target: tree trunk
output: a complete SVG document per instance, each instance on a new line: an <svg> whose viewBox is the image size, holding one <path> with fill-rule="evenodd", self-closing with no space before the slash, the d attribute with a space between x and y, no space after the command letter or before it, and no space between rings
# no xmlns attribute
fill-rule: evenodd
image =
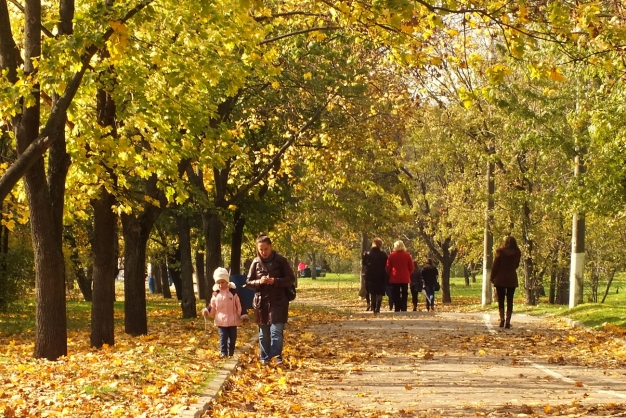
<svg viewBox="0 0 626 418"><path fill-rule="evenodd" d="M181 305L183 318L194 318L197 316L196 305L196 301L193 282L193 270L191 253L190 226L187 218L181 215L177 215L176 218L178 229L181 261L182 299Z"/></svg>
<svg viewBox="0 0 626 418"><path fill-rule="evenodd" d="M174 254L168 256L168 266L169 270L175 290L176 294L177 300L182 300L182 290L181 267L181 255L180 244L178 244L175 249Z"/></svg>
<svg viewBox="0 0 626 418"><path fill-rule="evenodd" d="M451 269L451 262L442 262L441 288L442 292L442 303L451 303L450 285Z"/></svg>
<svg viewBox="0 0 626 418"><path fill-rule="evenodd" d="M550 281L549 300L549 304L555 304L556 300L557 280L557 270L554 265L553 267L550 276Z"/></svg>
<svg viewBox="0 0 626 418"><path fill-rule="evenodd" d="M112 207L115 203L115 197L107 191L105 187L100 187L100 197L91 201L94 212L93 264L93 290L94 298L91 311L91 346L99 348L105 344L114 345L114 312L115 290L115 278L117 270L117 253L116 249L117 233L117 217ZM127 276L125 268L125 281Z"/></svg>
<svg viewBox="0 0 626 418"><path fill-rule="evenodd" d="M2 234L2 255L3 253L2 261L0 264L1 271L6 276L8 269L8 260L7 260L9 249L9 237L10 231L5 225L2 228L3 233Z"/></svg>
<svg viewBox="0 0 626 418"><path fill-rule="evenodd" d="M160 274L161 273L158 267L155 263L152 262L150 267L152 276L154 281L155 289L155 293L158 294L162 294L163 292L162 280Z"/></svg>
<svg viewBox="0 0 626 418"><path fill-rule="evenodd" d="M210 299L211 292L209 292L208 285L205 274L204 269L204 253L196 250L195 256L195 260L196 278L198 286L198 298L207 301L211 300Z"/></svg>
<svg viewBox="0 0 626 418"><path fill-rule="evenodd" d="M92 302L92 278L87 276L85 269L81 262L75 238L73 234L73 230L69 228L65 228L65 239L69 244L71 249L70 258L71 259L79 288L85 300L85 301Z"/></svg>
<svg viewBox="0 0 626 418"><path fill-rule="evenodd" d="M487 196L487 202L485 210L484 227L483 254L482 298L482 306L490 305L493 301L493 287L490 279L493 262L493 233L492 231L493 219L495 183L494 176L494 163L490 160L487 164L486 182Z"/></svg>
<svg viewBox="0 0 626 418"><path fill-rule="evenodd" d="M159 206L148 204L143 207L143 211L139 214L133 213L129 214L123 213L121 217L125 245L124 249L124 289L125 299L124 303L125 311L125 332L134 336L147 334L146 291L145 275L146 271L146 248L150 233L156 221L167 203L164 193L157 188L157 177L155 173L145 181L143 193L159 201Z"/></svg>
<svg viewBox="0 0 626 418"><path fill-rule="evenodd" d="M442 291L442 303L451 303L450 285L451 267L456 257L457 250L450 251L451 238L447 238L441 245L441 257L439 261L442 263L441 289Z"/></svg>
<svg viewBox="0 0 626 418"><path fill-rule="evenodd" d="M163 295L164 298L168 299L172 298L171 292L170 289L168 273L167 264L164 262L159 262L157 267L160 273L160 276L162 285Z"/></svg>
<svg viewBox="0 0 626 418"><path fill-rule="evenodd" d="M523 267L524 279L525 303L528 305L536 305L535 275L533 258L534 242L530 237L531 233L530 228L531 223L530 216L531 211L527 201L524 201L522 208L522 240L525 251L522 262Z"/></svg>
<svg viewBox="0 0 626 418"><path fill-rule="evenodd" d="M583 289L585 261L585 242L586 226L585 215L581 213L575 213L572 220L571 250L570 273L570 278L569 309L573 308L583 302ZM582 183L581 176L585 173L585 168L583 160L580 155L576 155L575 160L575 167L574 176L580 184Z"/></svg>
<svg viewBox="0 0 626 418"><path fill-rule="evenodd" d="M610 287L615 276L616 269L612 269L610 275L609 273L607 284L602 298L601 303L604 303L608 294Z"/></svg>
<svg viewBox="0 0 626 418"><path fill-rule="evenodd" d="M206 261L207 268L206 270L208 285L211 290L214 284L213 273L222 264L221 257L221 235L222 225L219 217L219 213L215 210L208 212L208 230L206 254Z"/></svg>
<svg viewBox="0 0 626 418"><path fill-rule="evenodd" d="M62 220L54 217L59 213L58 206L61 201L57 193L59 177L54 176L52 185L48 184L44 164L44 159L40 156L25 175L24 179L30 214L30 221L33 246L35 256L36 282L35 296L36 300L36 323L34 357L55 360L67 353L67 342L64 257L62 251L62 233L61 226ZM33 75L36 71L32 60L41 56L41 0L26 0L24 10L25 15L24 36L24 73L28 76ZM31 90L33 106L29 107L24 106L21 114L14 118L15 134L18 150L18 158L38 138L40 123L40 87L36 83ZM56 173L60 173L59 160L50 160L49 164Z"/></svg>
<svg viewBox="0 0 626 418"><path fill-rule="evenodd" d="M311 269L311 276L312 280L315 280L317 278L316 263L316 251L313 251L311 255L311 260L312 264Z"/></svg>
<svg viewBox="0 0 626 418"><path fill-rule="evenodd" d="M477 282L476 277L476 263L473 263L473 261L470 265L470 274L472 284Z"/></svg>
<svg viewBox="0 0 626 418"><path fill-rule="evenodd" d="M465 286L470 286L470 275L469 268L467 264L464 264L463 266L463 270L464 276Z"/></svg>
<svg viewBox="0 0 626 418"><path fill-rule="evenodd" d="M234 217L234 227L232 235L231 246L231 254L230 269L231 275L240 275L242 262L241 261L241 251L243 240L245 222L245 218L244 218L239 210L236 210Z"/></svg>
<svg viewBox="0 0 626 418"><path fill-rule="evenodd" d="M359 297L366 298L367 294L366 284L365 279L365 267L361 260L360 283L359 293ZM360 253L361 257L369 248L369 244L367 234L363 231L361 238L361 249Z"/></svg>
<svg viewBox="0 0 626 418"><path fill-rule="evenodd" d="M133 336L146 335L148 331L147 326L146 301L145 276L145 250L147 242L147 235L143 229L138 218L131 214L122 214L122 219L124 242L124 290L125 300L124 304L125 310L125 332Z"/></svg>

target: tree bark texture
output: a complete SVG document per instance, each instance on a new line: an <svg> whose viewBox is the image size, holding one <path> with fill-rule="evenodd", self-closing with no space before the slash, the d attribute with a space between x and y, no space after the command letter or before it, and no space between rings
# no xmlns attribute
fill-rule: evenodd
<svg viewBox="0 0 626 418"><path fill-rule="evenodd" d="M92 302L92 278L87 276L85 269L80 259L78 250L73 230L70 228L64 228L65 241L69 243L71 249L70 258L71 259L79 288L85 300L85 301Z"/></svg>
<svg viewBox="0 0 626 418"><path fill-rule="evenodd" d="M175 290L176 294L177 300L182 300L182 290L181 267L181 257L180 244L178 244L175 250L174 254L168 255L168 266L169 270Z"/></svg>
<svg viewBox="0 0 626 418"><path fill-rule="evenodd" d="M230 271L232 275L240 275L242 262L241 259L241 250L243 242L245 219L239 209L236 209L234 216L234 226L232 234L231 245Z"/></svg>
<svg viewBox="0 0 626 418"><path fill-rule="evenodd" d="M177 215L176 218L178 229L180 251L181 281L182 294L181 305L183 318L193 318L197 317L196 305L196 301L193 283L193 267L191 254L192 252L191 247L190 226L187 218L182 215Z"/></svg>
<svg viewBox="0 0 626 418"><path fill-rule="evenodd" d="M61 231L53 212L51 191L47 182L43 157L40 156L26 172L24 179L30 214L31 232L35 257L36 279L36 324L34 357L55 360L67 353L67 341L64 261L61 243ZM24 71L26 75L34 74L36 70L32 61L41 56L41 0L26 0L25 5L24 50ZM14 118L14 123L19 157L39 136L40 114L40 99L39 86L35 85L31 93L33 97L34 105L30 107L24 107L21 115Z"/></svg>
<svg viewBox="0 0 626 418"><path fill-rule="evenodd" d="M214 284L213 273L216 269L222 265L221 250L221 238L222 226L219 214L216 210L208 212L208 230L206 254L206 263L207 267L206 271L209 288L211 290Z"/></svg>
<svg viewBox="0 0 626 418"><path fill-rule="evenodd" d="M100 196L91 202L94 212L93 264L93 289L94 299L92 303L91 318L91 346L99 348L104 344L114 345L114 312L115 290L115 279L117 268L117 255L115 242L117 238L117 217L112 207L115 203L115 197L101 186Z"/></svg>
<svg viewBox="0 0 626 418"><path fill-rule="evenodd" d="M123 233L125 246L124 255L124 290L125 300L124 304L125 318L125 332L133 336L146 335L148 331L147 326L145 272L146 265L145 261L146 255L146 248L149 231L142 225L141 218L131 214L122 214Z"/></svg>
<svg viewBox="0 0 626 418"><path fill-rule="evenodd" d="M530 216L531 211L527 201L524 201L522 208L522 241L525 252L522 261L524 276L525 303L528 305L536 305L536 284L533 257L534 244L533 240L529 238L531 233L530 228L531 223Z"/></svg>
<svg viewBox="0 0 626 418"><path fill-rule="evenodd" d="M361 260L360 282L359 297L364 298L367 296L367 292L365 280L365 267ZM366 232L362 232L361 241L361 250L360 255L364 254L369 248L369 243Z"/></svg>
<svg viewBox="0 0 626 418"><path fill-rule="evenodd" d="M170 289L168 273L167 265L164 261L158 263L157 268L160 272L160 276L162 285L163 297L167 299L173 298L172 297Z"/></svg>
<svg viewBox="0 0 626 418"><path fill-rule="evenodd" d="M195 259L196 279L198 287L198 298L209 302L211 293L208 288L208 285L204 270L205 269L204 256L204 252L196 251L195 255Z"/></svg>
<svg viewBox="0 0 626 418"><path fill-rule="evenodd" d="M163 288L160 269L158 267L155 263L151 263L151 273L154 280L155 289L155 293L158 294L162 294L163 292Z"/></svg>
<svg viewBox="0 0 626 418"><path fill-rule="evenodd" d="M157 177L154 173L144 184L145 188L144 193L160 202L159 206L149 204L143 207L142 213L122 214L121 218L125 245L124 256L125 332L134 336L147 334L146 291L146 248L150 233L156 221L167 203L164 193L157 188Z"/></svg>
<svg viewBox="0 0 626 418"><path fill-rule="evenodd" d="M493 217L495 184L494 175L494 163L490 161L487 164L486 180L487 198L485 211L484 226L483 255L483 266L482 287L481 302L483 307L493 302L493 287L490 281L490 277L493 264L493 237L492 226L494 221Z"/></svg>

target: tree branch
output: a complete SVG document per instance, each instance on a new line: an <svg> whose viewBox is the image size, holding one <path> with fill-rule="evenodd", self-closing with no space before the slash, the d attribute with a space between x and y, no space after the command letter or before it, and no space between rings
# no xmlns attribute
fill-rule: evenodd
<svg viewBox="0 0 626 418"><path fill-rule="evenodd" d="M331 31L341 29L340 27L332 26L328 26L324 27L315 27L298 31L292 32L285 34L277 36L273 38L266 39L260 42L259 45L262 45L270 43L289 37L316 31Z"/></svg>
<svg viewBox="0 0 626 418"><path fill-rule="evenodd" d="M19 180L46 151L52 144L57 135L51 135L65 120L65 113L69 107L82 81L83 76L89 67L89 63L94 54L98 51L98 47L93 43L81 56L81 69L73 75L64 92L55 103L51 110L49 117L39 136L30 144L26 148L4 174L0 178L0 202L5 198ZM126 22L155 0L145 0L128 11L121 21ZM0 54L5 52L4 48L8 41L4 36L4 31L11 28L3 25L0 34ZM0 0L0 23L3 23L5 9L9 18L5 0ZM115 31L110 27L104 34L102 40L107 41ZM0 63L5 63L6 56L0 55Z"/></svg>
<svg viewBox="0 0 626 418"><path fill-rule="evenodd" d="M55 38L55 36L42 24L39 26L41 27L41 31L47 36L51 38ZM15 0L8 0L13 4L23 13L25 12L25 8L19 3Z"/></svg>
<svg viewBox="0 0 626 418"><path fill-rule="evenodd" d="M248 183L244 186L226 202L227 205L234 204L243 198L248 192L251 189L264 179L271 169L279 162L283 155L299 137L315 123L319 118L328 105L334 98L336 96L332 95L301 128L287 140L261 172Z"/></svg>
<svg viewBox="0 0 626 418"><path fill-rule="evenodd" d="M0 202L2 202L11 191L15 185L30 168L51 145L53 141L46 136L42 137L40 136L27 147L26 149L5 172L0 179Z"/></svg>

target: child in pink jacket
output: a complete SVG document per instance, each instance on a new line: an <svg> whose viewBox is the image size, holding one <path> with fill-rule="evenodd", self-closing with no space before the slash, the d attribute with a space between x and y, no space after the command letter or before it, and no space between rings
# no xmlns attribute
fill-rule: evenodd
<svg viewBox="0 0 626 418"><path fill-rule="evenodd" d="M237 328L242 321L247 321L247 315L242 313L241 303L239 297L236 292L231 292L231 288L236 289L235 284L229 281L230 276L228 272L225 268L220 267L215 270L213 277L216 283L213 289L214 292L210 302L210 308L202 310L205 317L215 317L215 324L218 328L220 349L222 357L233 356L237 337Z"/></svg>

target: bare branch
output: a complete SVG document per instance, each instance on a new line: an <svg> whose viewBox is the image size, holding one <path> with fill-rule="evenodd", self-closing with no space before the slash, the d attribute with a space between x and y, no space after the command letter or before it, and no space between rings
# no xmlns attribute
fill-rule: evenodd
<svg viewBox="0 0 626 418"><path fill-rule="evenodd" d="M318 31L331 31L341 29L340 27L332 26L328 26L324 27L315 27L298 31L288 33L264 40L259 43L259 45L262 45L274 42L283 39L301 34Z"/></svg>

